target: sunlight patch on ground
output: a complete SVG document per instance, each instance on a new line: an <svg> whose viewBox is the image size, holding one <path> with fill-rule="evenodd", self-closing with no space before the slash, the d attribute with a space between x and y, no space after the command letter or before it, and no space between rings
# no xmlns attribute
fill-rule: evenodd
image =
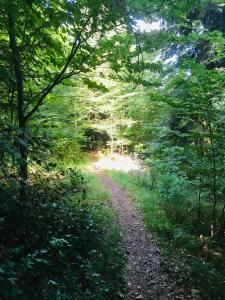
<svg viewBox="0 0 225 300"><path fill-rule="evenodd" d="M99 169L108 170L116 170L125 172L136 171L141 170L141 166L138 160L135 160L128 156L118 155L120 154L115 154L112 156L105 156L101 157L98 161L94 163L95 168Z"/></svg>

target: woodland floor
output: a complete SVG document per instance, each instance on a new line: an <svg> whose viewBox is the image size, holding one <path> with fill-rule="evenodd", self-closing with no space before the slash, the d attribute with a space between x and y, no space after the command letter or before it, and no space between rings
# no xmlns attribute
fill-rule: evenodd
<svg viewBox="0 0 225 300"><path fill-rule="evenodd" d="M164 300L175 299L189 299L183 295L183 291L177 287L175 281L168 277L165 267L165 262L162 255L152 239L152 237L144 223L141 214L123 189L111 180L104 172L104 163L98 163L93 163L92 169L97 175L103 184L112 194L112 202L117 212L119 222L122 232L122 247L123 247L127 257L127 269L126 267L127 278L126 295L120 297L126 300L139 299L149 300L166 299Z"/></svg>

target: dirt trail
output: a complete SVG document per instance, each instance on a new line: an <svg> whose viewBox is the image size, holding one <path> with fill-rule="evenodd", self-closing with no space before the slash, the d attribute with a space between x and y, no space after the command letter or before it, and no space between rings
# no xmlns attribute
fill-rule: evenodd
<svg viewBox="0 0 225 300"><path fill-rule="evenodd" d="M127 265L127 272L128 276L127 283L127 293L124 299L127 300L137 299L150 300L156 300L185 299L181 294L182 292L177 290L174 282L169 279L163 266L163 259L158 249L154 244L150 235L138 211L132 202L123 190L107 176L105 175L103 171L95 166L94 171L100 179L105 187L112 193L112 200L118 215L119 221L122 231L122 244L126 253L128 262Z"/></svg>

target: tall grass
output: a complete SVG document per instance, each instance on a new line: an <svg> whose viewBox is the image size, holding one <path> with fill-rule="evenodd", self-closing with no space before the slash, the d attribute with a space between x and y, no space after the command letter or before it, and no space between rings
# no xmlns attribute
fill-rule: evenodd
<svg viewBox="0 0 225 300"><path fill-rule="evenodd" d="M169 180L162 175L158 177L158 183L153 186L152 182L151 175L147 173L126 173L115 171L108 171L108 175L125 189L143 214L146 224L153 234L157 243L160 245L168 259L168 270L170 270L172 275L176 275L176 279L184 286L189 289L193 299L225 299L225 273L224 269L225 261L225 239L215 240L211 240L208 236L198 233L195 213L193 209L194 205L193 191L184 190L181 181L176 185L176 181L172 182L170 191L167 182ZM162 189L167 185L166 197Z"/></svg>

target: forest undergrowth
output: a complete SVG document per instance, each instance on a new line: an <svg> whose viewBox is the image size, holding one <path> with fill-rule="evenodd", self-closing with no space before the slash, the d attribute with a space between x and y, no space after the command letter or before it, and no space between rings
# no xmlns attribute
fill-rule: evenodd
<svg viewBox="0 0 225 300"><path fill-rule="evenodd" d="M9 190L1 190L0 227L1 242L0 247L0 298L5 300L56 299L88 299L96 299L100 300L109 299L116 299L116 295L123 285L123 275L124 257L119 245L120 239L120 231L116 224L114 211L109 207L110 195L102 186L96 177L92 174L79 171L70 168L55 172L48 172L41 175L33 174L31 179L32 183L29 188L27 206L19 201L17 196Z"/></svg>
<svg viewBox="0 0 225 300"><path fill-rule="evenodd" d="M219 237L211 239L209 235L199 232L196 221L196 212L193 212L191 202L187 203L178 198L174 198L174 189L180 190L181 186L177 186L174 180L169 190L159 191L159 186L166 186L166 175L161 174L159 178L157 184L152 182L153 177L150 172L139 172L135 171L127 173L121 171L109 170L106 172L111 178L125 189L130 195L142 212L146 224L153 234L155 239L167 258L167 266L171 276L175 276L176 280L193 296L193 299L224 299L225 295L224 284L225 273L224 270L225 260L224 262L225 253L224 240ZM205 218L205 227L210 226L210 221ZM207 213L207 207L205 207L205 213ZM168 197L170 202L168 203Z"/></svg>

